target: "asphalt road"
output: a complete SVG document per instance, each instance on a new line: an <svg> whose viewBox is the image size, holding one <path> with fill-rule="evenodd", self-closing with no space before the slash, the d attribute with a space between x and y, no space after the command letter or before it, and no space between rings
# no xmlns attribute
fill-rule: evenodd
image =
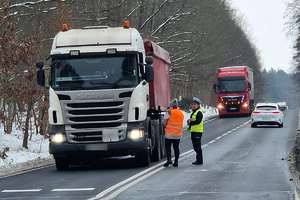
<svg viewBox="0 0 300 200"><path fill-rule="evenodd" d="M298 110L287 110L285 114L284 128L267 127L250 128L249 117L215 119L206 122L204 126L204 132L202 143L204 158L204 165L196 166L191 164L195 159L195 154L192 149L191 141L188 133L184 132L180 145L181 155L178 168L170 166L166 168L162 167L166 159L153 163L147 168L138 167L132 157L107 159L97 165L89 166L72 167L69 171L56 171L55 166L48 167L0 179L0 199L107 199L122 200L126 199L135 200L158 200L178 200L200 199L211 200L219 199L229 200L236 199L249 200L260 199L258 200L270 199L275 200L296 199L294 182L290 180L291 176L288 163L286 159L290 153L298 125Z"/></svg>

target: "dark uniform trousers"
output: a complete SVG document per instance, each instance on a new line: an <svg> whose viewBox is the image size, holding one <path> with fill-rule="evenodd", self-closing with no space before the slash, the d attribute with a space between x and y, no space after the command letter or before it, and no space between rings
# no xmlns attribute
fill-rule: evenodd
<svg viewBox="0 0 300 200"><path fill-rule="evenodd" d="M194 150L196 153L196 161L200 163L203 163L203 158L201 144L202 132L191 132L191 138Z"/></svg>

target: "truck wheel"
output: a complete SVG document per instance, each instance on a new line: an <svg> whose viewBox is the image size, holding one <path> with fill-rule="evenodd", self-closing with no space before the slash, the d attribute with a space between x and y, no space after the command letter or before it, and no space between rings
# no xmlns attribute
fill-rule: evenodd
<svg viewBox="0 0 300 200"><path fill-rule="evenodd" d="M153 133L155 136L155 145L153 149L151 157L151 161L159 161L161 158L161 140L160 129L158 121L155 121L158 123L153 123L154 133Z"/></svg>
<svg viewBox="0 0 300 200"><path fill-rule="evenodd" d="M143 166L149 166L150 164L150 154L148 150L146 150L141 152L140 152L137 154L135 156L136 161L138 165Z"/></svg>
<svg viewBox="0 0 300 200"><path fill-rule="evenodd" d="M159 122L159 132L160 136L161 150L161 158L162 158L166 157L165 144L165 140L164 136L165 136L164 128L161 122L162 122L163 117L161 117L161 120Z"/></svg>
<svg viewBox="0 0 300 200"><path fill-rule="evenodd" d="M59 170L68 170L69 168L69 163L67 159L68 158L55 158L56 169Z"/></svg>
<svg viewBox="0 0 300 200"><path fill-rule="evenodd" d="M160 138L161 146L161 158L162 158L166 157L165 144L165 140L164 135L165 135L164 131L164 127L160 124L160 136L161 140Z"/></svg>

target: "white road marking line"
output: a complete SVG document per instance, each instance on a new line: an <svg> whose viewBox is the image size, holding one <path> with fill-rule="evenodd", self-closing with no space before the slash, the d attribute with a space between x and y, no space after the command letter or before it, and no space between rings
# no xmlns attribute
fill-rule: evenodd
<svg viewBox="0 0 300 200"><path fill-rule="evenodd" d="M215 142L217 140L213 140L209 142L207 143L210 144L211 144Z"/></svg>
<svg viewBox="0 0 300 200"><path fill-rule="evenodd" d="M162 166L157 169L143 176L142 176L128 184L122 187L111 194L107 197L103 198L103 200L109 200L115 197L127 189L138 183L152 175L162 170L163 169L165 169L165 167L162 167Z"/></svg>
<svg viewBox="0 0 300 200"><path fill-rule="evenodd" d="M209 170L206 169L198 169L194 170L184 170L184 172L205 172Z"/></svg>
<svg viewBox="0 0 300 200"><path fill-rule="evenodd" d="M25 192L38 192L42 190L43 189L25 189L23 190L2 190L1 192L6 193L10 193Z"/></svg>
<svg viewBox="0 0 300 200"><path fill-rule="evenodd" d="M96 189L94 188L64 188L66 189L62 188L64 189L53 189L50 191L57 192L72 191L91 191Z"/></svg>
<svg viewBox="0 0 300 200"><path fill-rule="evenodd" d="M89 200L91 200L100 198L119 187L121 187L117 190L109 195L110 196L103 198L106 199L110 199L116 197L116 196L130 187L134 185L165 168L160 165L164 162L161 162L156 165L141 172L105 190L94 197ZM67 188L63 189L55 189L51 190L54 192L71 191L91 191L96 189L94 188ZM213 140L204 145L202 145L202 149L213 143L217 140L240 128L249 122L250 120L243 124L238 127L227 132ZM4 193L8 193L27 192L38 192L42 190L43 189L25 189L23 190L3 190L0 192ZM180 155L180 160L185 158L189 156L195 151L191 150L190 150ZM125 185L127 182L131 182L129 184ZM206 170L202 170L200 171L204 171ZM124 185L123 187L120 186Z"/></svg>
<svg viewBox="0 0 300 200"><path fill-rule="evenodd" d="M96 196L89 199L87 200L96 200L98 199L109 200L115 197L130 187L136 184L154 174L166 168L161 166L164 161L163 161L150 168L147 169L117 184L107 189L96 195ZM181 154L179 160L186 158L184 157L188 157L194 153L194 150L190 150ZM221 136L219 137L222 137L230 133L234 130L238 129L248 123L250 120L238 127L230 131L229 131ZM206 147L210 144L215 142L217 140L214 140L204 145L202 145L202 149ZM105 197L104 196L108 194L108 193L112 192L109 196ZM111 191L116 190L113 192ZM129 184L126 183L130 182L129 183Z"/></svg>

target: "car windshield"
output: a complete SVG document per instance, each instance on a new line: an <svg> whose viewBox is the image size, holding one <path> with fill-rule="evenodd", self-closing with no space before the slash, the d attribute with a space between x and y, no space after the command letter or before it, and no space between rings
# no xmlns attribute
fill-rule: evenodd
<svg viewBox="0 0 300 200"><path fill-rule="evenodd" d="M106 56L92 57L85 57L75 58L71 57L54 59L51 66L52 72L52 88L57 89L68 89L72 90L81 89L94 89L132 87L136 86L138 83L138 74L137 55L126 55L110 56L104 55Z"/></svg>
<svg viewBox="0 0 300 200"><path fill-rule="evenodd" d="M256 110L277 110L276 106L258 106L257 105Z"/></svg>
<svg viewBox="0 0 300 200"><path fill-rule="evenodd" d="M245 81L244 77L223 77L219 78L219 93L224 93L222 94L231 93L245 92Z"/></svg>

